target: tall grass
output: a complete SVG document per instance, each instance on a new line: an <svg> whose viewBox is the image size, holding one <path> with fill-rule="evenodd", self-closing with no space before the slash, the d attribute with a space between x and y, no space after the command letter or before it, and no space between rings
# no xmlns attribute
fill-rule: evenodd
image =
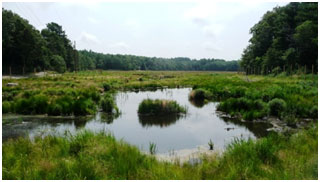
<svg viewBox="0 0 320 182"><path fill-rule="evenodd" d="M144 99L139 105L138 112L139 114L156 115L169 114L173 114L186 113L186 108L185 108L181 106L175 101L170 100L166 100L154 99L156 100L148 99Z"/></svg>
<svg viewBox="0 0 320 182"><path fill-rule="evenodd" d="M39 180L52 179L167 179L277 179L289 180L290 179L318 179L318 126L312 126L307 130L301 131L295 134L290 134L284 135L276 134L257 140L253 140L235 139L226 149L224 153L212 155L206 155L202 157L202 163L191 165L187 163L182 165L178 164L157 161L154 157L142 153L136 148L122 141L117 141L112 135L105 133L95 133L83 131L75 135L57 136L36 137L34 141L24 138L4 142L2 148L3 153L2 166L3 179L37 179ZM155 145L150 146L151 151L155 151Z"/></svg>

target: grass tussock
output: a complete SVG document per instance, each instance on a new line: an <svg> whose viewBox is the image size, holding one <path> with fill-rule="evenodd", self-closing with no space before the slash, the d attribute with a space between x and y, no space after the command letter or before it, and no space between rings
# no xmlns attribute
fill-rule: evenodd
<svg viewBox="0 0 320 182"><path fill-rule="evenodd" d="M150 115L155 115L172 114L187 113L186 108L183 107L179 105L176 101L168 100L164 100L156 99L154 100L150 99L144 99L139 105L138 112L139 114Z"/></svg>

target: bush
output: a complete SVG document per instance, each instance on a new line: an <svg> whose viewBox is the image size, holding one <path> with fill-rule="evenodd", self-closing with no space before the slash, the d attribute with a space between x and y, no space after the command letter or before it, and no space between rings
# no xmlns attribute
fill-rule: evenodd
<svg viewBox="0 0 320 182"><path fill-rule="evenodd" d="M6 101L3 101L2 104L2 113L4 114L5 113L9 113L11 110L11 106L10 102Z"/></svg>
<svg viewBox="0 0 320 182"><path fill-rule="evenodd" d="M176 101L168 100L162 100L158 99L154 100L150 99L145 99L139 104L138 113L141 114L145 114L156 115L165 114L182 113L186 113L186 109L178 104Z"/></svg>
<svg viewBox="0 0 320 182"><path fill-rule="evenodd" d="M281 99L276 98L272 100L268 103L269 110L269 114L275 116L281 116L281 113L285 111L286 107L286 103L285 101Z"/></svg>

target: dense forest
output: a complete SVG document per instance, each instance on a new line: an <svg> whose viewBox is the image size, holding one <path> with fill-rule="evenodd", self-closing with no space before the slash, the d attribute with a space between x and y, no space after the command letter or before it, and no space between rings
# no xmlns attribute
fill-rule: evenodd
<svg viewBox="0 0 320 182"><path fill-rule="evenodd" d="M82 50L84 51L79 51L79 60L80 70L93 69L104 69L127 70L186 70L219 71L238 71L239 67L238 61L227 61L220 59L208 59L192 60L188 58L179 57L177 58L164 58L148 57L128 55L117 55L97 53L90 51Z"/></svg>
<svg viewBox="0 0 320 182"><path fill-rule="evenodd" d="M111 69L118 70L200 70L223 71L237 71L239 67L238 61L227 61L220 59L210 59L192 60L188 58L161 58L126 55L117 55L97 53L90 51L77 51L61 26L53 22L47 24L47 27L40 31L37 30L23 18L9 10L2 9L2 20L3 36L2 40L3 50L3 74L22 74L36 71L51 70L62 73L66 71L97 69L102 69L107 70Z"/></svg>
<svg viewBox="0 0 320 182"><path fill-rule="evenodd" d="M75 65L77 56L77 51L72 47L72 43L67 37L61 26L55 23L50 23L40 32L31 25L27 21L11 11L2 9L2 50L3 54L2 61L3 73L6 74L10 73L17 74L22 74L35 71L50 70L54 70L58 72L64 72L67 70L71 71L75 69Z"/></svg>
<svg viewBox="0 0 320 182"><path fill-rule="evenodd" d="M252 36L250 43L243 53L240 65L249 73L258 74L263 74L272 72L302 70L308 73L313 72L311 71L317 72L318 62L318 3L298 3L294 2L282 7L277 7L272 10L265 13L260 21L251 28L250 32Z"/></svg>

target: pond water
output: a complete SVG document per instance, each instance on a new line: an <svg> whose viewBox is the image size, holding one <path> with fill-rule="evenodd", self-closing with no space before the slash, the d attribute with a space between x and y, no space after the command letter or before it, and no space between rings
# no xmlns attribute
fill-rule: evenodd
<svg viewBox="0 0 320 182"><path fill-rule="evenodd" d="M113 117L99 112L94 116L90 118L68 118L46 117L39 117L31 116L25 117L17 116L3 117L4 123L2 129L3 140L20 136L28 136L32 138L37 135L45 135L50 134L63 135L67 130L74 134L77 130L86 129L96 131L107 131L112 133L118 139L122 139L131 144L135 145L144 151L148 151L150 142L155 143L157 147L157 153L165 153L185 149L192 149L200 146L209 148L208 143L211 138L216 148L222 149L235 138L255 138L267 135L267 129L272 125L264 123L250 123L238 121L228 118L220 117L216 110L217 103L210 102L206 104L202 103L195 103L188 100L188 95L192 89L190 88L178 88L176 89L166 89L154 91L126 92L119 92L116 97L117 105L121 111L121 115L117 117ZM166 99L175 100L181 105L187 107L188 113L182 116L140 117L137 112L139 103L145 98L158 99Z"/></svg>

